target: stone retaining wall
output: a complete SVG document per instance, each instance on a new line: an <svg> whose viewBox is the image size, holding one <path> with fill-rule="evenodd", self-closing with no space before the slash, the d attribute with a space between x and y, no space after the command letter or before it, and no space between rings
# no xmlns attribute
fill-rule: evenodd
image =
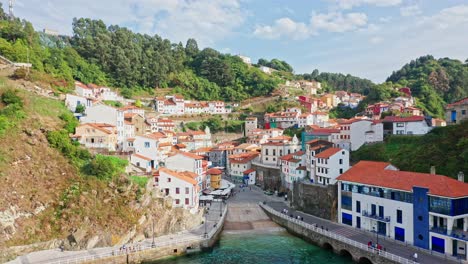
<svg viewBox="0 0 468 264"><path fill-rule="evenodd" d="M294 186L293 188L291 205L295 209L318 217L336 222L337 220L337 208L338 200L337 186L333 185L323 186L306 183L298 182L294 182Z"/></svg>

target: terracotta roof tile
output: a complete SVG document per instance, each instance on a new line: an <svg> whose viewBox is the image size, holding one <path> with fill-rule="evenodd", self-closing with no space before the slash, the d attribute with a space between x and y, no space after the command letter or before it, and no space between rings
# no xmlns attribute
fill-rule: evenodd
<svg viewBox="0 0 468 264"><path fill-rule="evenodd" d="M455 198L468 196L468 183L461 182L451 178L441 175L436 175L424 173L391 170L385 169L390 163L383 162L361 161L337 178L339 180L359 183L368 185L385 187L388 188L411 192L414 186L428 188L431 195Z"/></svg>
<svg viewBox="0 0 468 264"><path fill-rule="evenodd" d="M212 175L218 175L222 174L222 171L216 168L212 168L208 169L206 173Z"/></svg>
<svg viewBox="0 0 468 264"><path fill-rule="evenodd" d="M321 152L314 157L318 158L328 158L343 150L344 149L338 148L329 148L326 150Z"/></svg>
<svg viewBox="0 0 468 264"><path fill-rule="evenodd" d="M179 172L178 172L165 168L160 168L159 171L160 173L163 172L179 179L185 181L194 185L197 185L198 183L196 179L199 176L195 173L187 171Z"/></svg>

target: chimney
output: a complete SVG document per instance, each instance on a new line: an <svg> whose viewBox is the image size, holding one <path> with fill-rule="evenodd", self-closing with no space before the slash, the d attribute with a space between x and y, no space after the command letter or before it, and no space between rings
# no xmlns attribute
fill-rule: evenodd
<svg viewBox="0 0 468 264"><path fill-rule="evenodd" d="M464 174L461 170L458 174L458 181L463 182L464 182Z"/></svg>
<svg viewBox="0 0 468 264"><path fill-rule="evenodd" d="M431 166L430 169L430 174L431 174L435 175L436 173L436 167L435 166Z"/></svg>

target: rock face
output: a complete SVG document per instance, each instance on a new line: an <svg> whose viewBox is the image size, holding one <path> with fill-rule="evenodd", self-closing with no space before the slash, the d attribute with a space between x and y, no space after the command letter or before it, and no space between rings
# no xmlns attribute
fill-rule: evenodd
<svg viewBox="0 0 468 264"><path fill-rule="evenodd" d="M292 197L292 206L296 209L315 216L337 222L337 208L338 196L337 189L335 185L324 186L309 184L307 183L295 182L294 185Z"/></svg>

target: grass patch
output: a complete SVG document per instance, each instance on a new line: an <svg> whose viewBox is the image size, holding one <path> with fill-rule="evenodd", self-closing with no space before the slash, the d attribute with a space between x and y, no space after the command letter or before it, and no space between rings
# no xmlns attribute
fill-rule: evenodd
<svg viewBox="0 0 468 264"><path fill-rule="evenodd" d="M149 180L149 178L145 176L131 176L129 177L132 182L136 184L141 188L146 188L146 186Z"/></svg>

